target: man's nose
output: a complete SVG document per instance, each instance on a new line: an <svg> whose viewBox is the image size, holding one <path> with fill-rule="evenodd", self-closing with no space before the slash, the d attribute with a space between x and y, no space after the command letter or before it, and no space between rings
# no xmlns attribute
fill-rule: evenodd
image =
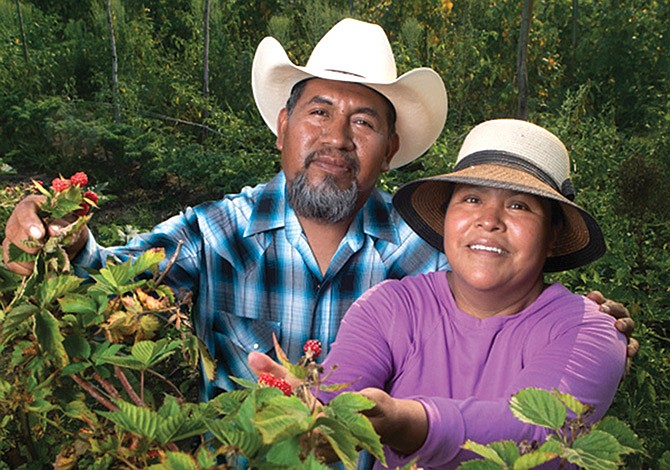
<svg viewBox="0 0 670 470"><path fill-rule="evenodd" d="M322 133L323 142L335 148L351 150L354 146L349 119L345 116L335 116L323 126Z"/></svg>

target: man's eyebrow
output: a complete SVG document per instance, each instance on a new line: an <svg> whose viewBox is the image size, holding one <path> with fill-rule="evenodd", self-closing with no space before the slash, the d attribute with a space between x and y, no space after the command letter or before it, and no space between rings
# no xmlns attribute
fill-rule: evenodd
<svg viewBox="0 0 670 470"><path fill-rule="evenodd" d="M376 109L369 107L364 106L356 109L354 114L365 114L372 117L380 117L380 113ZM332 100L324 96L320 95L313 96L308 102L310 104L317 104L332 105L334 104Z"/></svg>

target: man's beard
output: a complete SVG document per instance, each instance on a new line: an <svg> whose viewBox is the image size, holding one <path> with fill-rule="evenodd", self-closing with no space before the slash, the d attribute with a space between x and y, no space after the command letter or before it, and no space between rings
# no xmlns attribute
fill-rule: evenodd
<svg viewBox="0 0 670 470"><path fill-rule="evenodd" d="M355 212L358 195L358 185L355 178L348 188L340 189L337 185L336 179L331 175L327 175L314 187L309 181L306 169L316 155L312 155L305 161L305 167L299 171L294 179L288 186L288 199L291 206L298 215L306 218L315 219L332 224L339 222L349 217ZM358 172L358 162L353 158L347 158L355 174Z"/></svg>

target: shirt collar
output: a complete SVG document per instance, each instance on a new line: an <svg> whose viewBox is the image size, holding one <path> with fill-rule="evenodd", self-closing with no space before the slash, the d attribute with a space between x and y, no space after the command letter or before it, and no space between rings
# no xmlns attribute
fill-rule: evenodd
<svg viewBox="0 0 670 470"><path fill-rule="evenodd" d="M286 217L291 215L296 216L292 210L286 211L287 202L286 195L286 178L283 170L267 183L261 192L250 217L248 226L244 233L246 237L280 228L286 227ZM359 211L350 228L349 233L356 227L355 232L362 233L375 239L380 239L395 244L399 244L399 236L393 218L390 196L378 189L374 189L363 208Z"/></svg>

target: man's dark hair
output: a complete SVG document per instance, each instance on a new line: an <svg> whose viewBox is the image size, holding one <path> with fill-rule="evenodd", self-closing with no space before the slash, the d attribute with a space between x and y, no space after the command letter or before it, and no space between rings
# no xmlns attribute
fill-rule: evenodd
<svg viewBox="0 0 670 470"><path fill-rule="evenodd" d="M294 109L303 92L307 82L313 78L307 78L296 83L293 87L285 106L288 116L291 116ZM382 97L387 106L387 116L389 124L389 134L391 135L395 133L396 111L392 103L382 94L371 88L369 88Z"/></svg>

